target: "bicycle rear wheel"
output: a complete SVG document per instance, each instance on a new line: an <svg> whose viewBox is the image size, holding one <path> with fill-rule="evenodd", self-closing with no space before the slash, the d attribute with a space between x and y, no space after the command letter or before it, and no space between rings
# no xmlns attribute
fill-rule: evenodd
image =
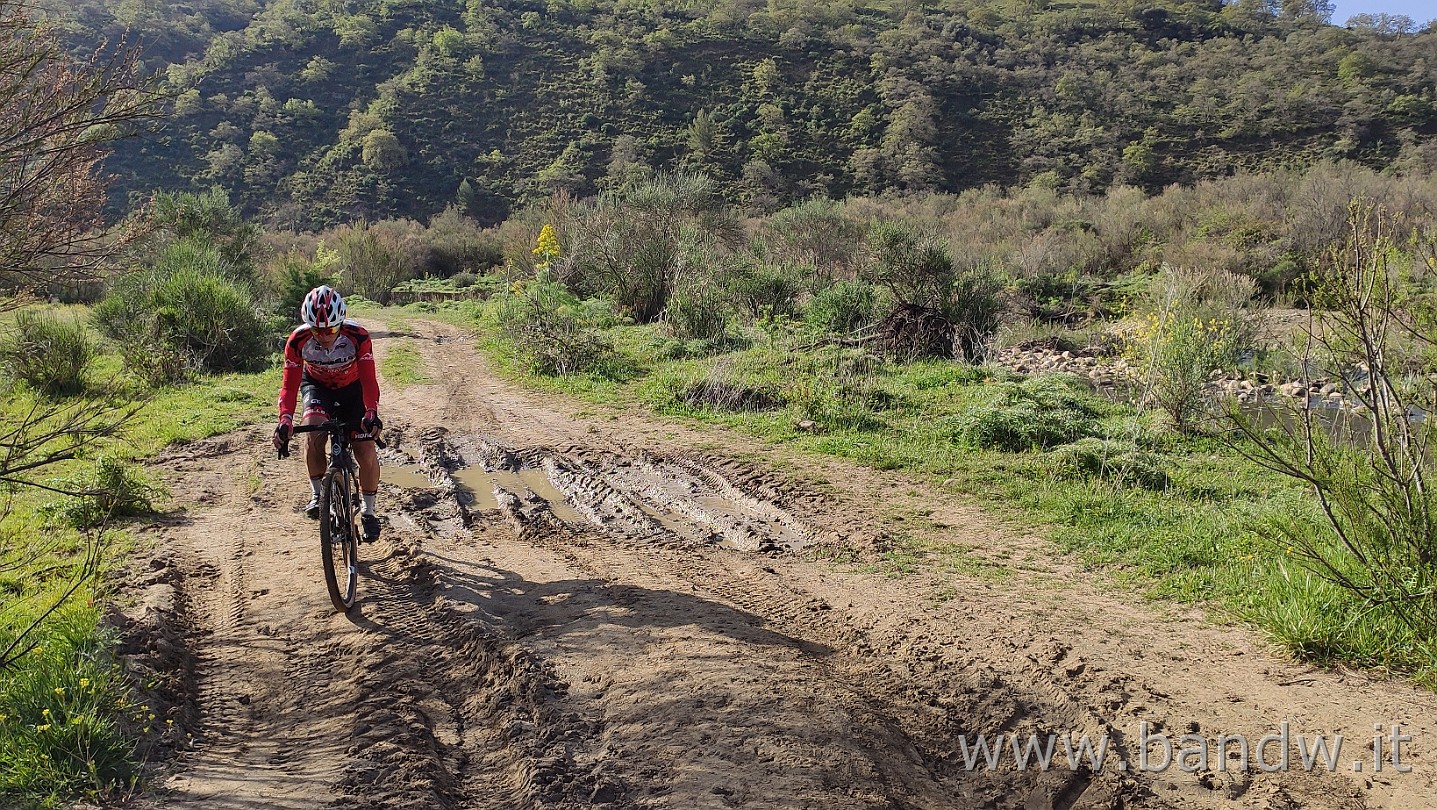
<svg viewBox="0 0 1437 810"><path fill-rule="evenodd" d="M353 494L357 492L357 479L347 470L333 470L325 476L319 501L321 517L321 555L326 585L335 609L345 613L353 604L356 592L358 564L357 554L358 520Z"/></svg>

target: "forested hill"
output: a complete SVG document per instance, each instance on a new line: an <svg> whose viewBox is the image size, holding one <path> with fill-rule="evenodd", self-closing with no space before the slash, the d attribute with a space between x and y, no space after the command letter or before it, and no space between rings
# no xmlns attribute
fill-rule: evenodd
<svg viewBox="0 0 1437 810"><path fill-rule="evenodd" d="M517 205L563 188L581 196L652 169L693 167L719 178L735 200L761 210L804 196L1042 183L1081 191L1127 182L1151 189L1210 176L1338 159L1407 170L1437 169L1437 24L1421 29L1406 18L1366 18L1351 29L1329 24L1318 0L1115 0L949 0L937 3L825 0L200 0L187 4L132 0L50 0L61 4L76 45L128 29L175 92L173 111L153 137L127 142L110 162L126 193L224 186L238 203L275 225L306 227L359 217L428 216L455 202L483 221L500 220Z"/></svg>

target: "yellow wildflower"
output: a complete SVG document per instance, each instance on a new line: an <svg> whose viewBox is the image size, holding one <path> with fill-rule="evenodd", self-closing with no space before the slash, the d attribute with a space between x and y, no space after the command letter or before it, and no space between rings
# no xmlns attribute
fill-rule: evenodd
<svg viewBox="0 0 1437 810"><path fill-rule="evenodd" d="M79 683L80 688L88 688L91 682L89 678L82 678Z"/></svg>
<svg viewBox="0 0 1437 810"><path fill-rule="evenodd" d="M36 726L35 729L38 732L43 732L47 731L51 728L51 724L42 724Z"/></svg>

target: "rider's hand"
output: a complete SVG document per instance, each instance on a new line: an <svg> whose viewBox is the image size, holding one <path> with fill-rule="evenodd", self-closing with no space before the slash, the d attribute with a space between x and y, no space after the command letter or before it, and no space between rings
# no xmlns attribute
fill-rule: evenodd
<svg viewBox="0 0 1437 810"><path fill-rule="evenodd" d="M292 417L287 415L281 418L274 432L272 443L276 449L282 451L288 446L292 433Z"/></svg>
<svg viewBox="0 0 1437 810"><path fill-rule="evenodd" d="M366 432L372 434L377 434L383 427L383 423L378 416L374 409L366 410L360 422L361 428Z"/></svg>

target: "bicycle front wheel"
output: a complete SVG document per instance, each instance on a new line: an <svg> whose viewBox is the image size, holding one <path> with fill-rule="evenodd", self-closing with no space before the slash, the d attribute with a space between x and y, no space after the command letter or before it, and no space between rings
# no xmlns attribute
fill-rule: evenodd
<svg viewBox="0 0 1437 810"><path fill-rule="evenodd" d="M321 517L321 558L326 585L335 609L344 613L353 605L357 587L358 561L357 557L358 517L352 493L357 493L357 482L350 472L343 470L332 470L325 476L319 501Z"/></svg>

